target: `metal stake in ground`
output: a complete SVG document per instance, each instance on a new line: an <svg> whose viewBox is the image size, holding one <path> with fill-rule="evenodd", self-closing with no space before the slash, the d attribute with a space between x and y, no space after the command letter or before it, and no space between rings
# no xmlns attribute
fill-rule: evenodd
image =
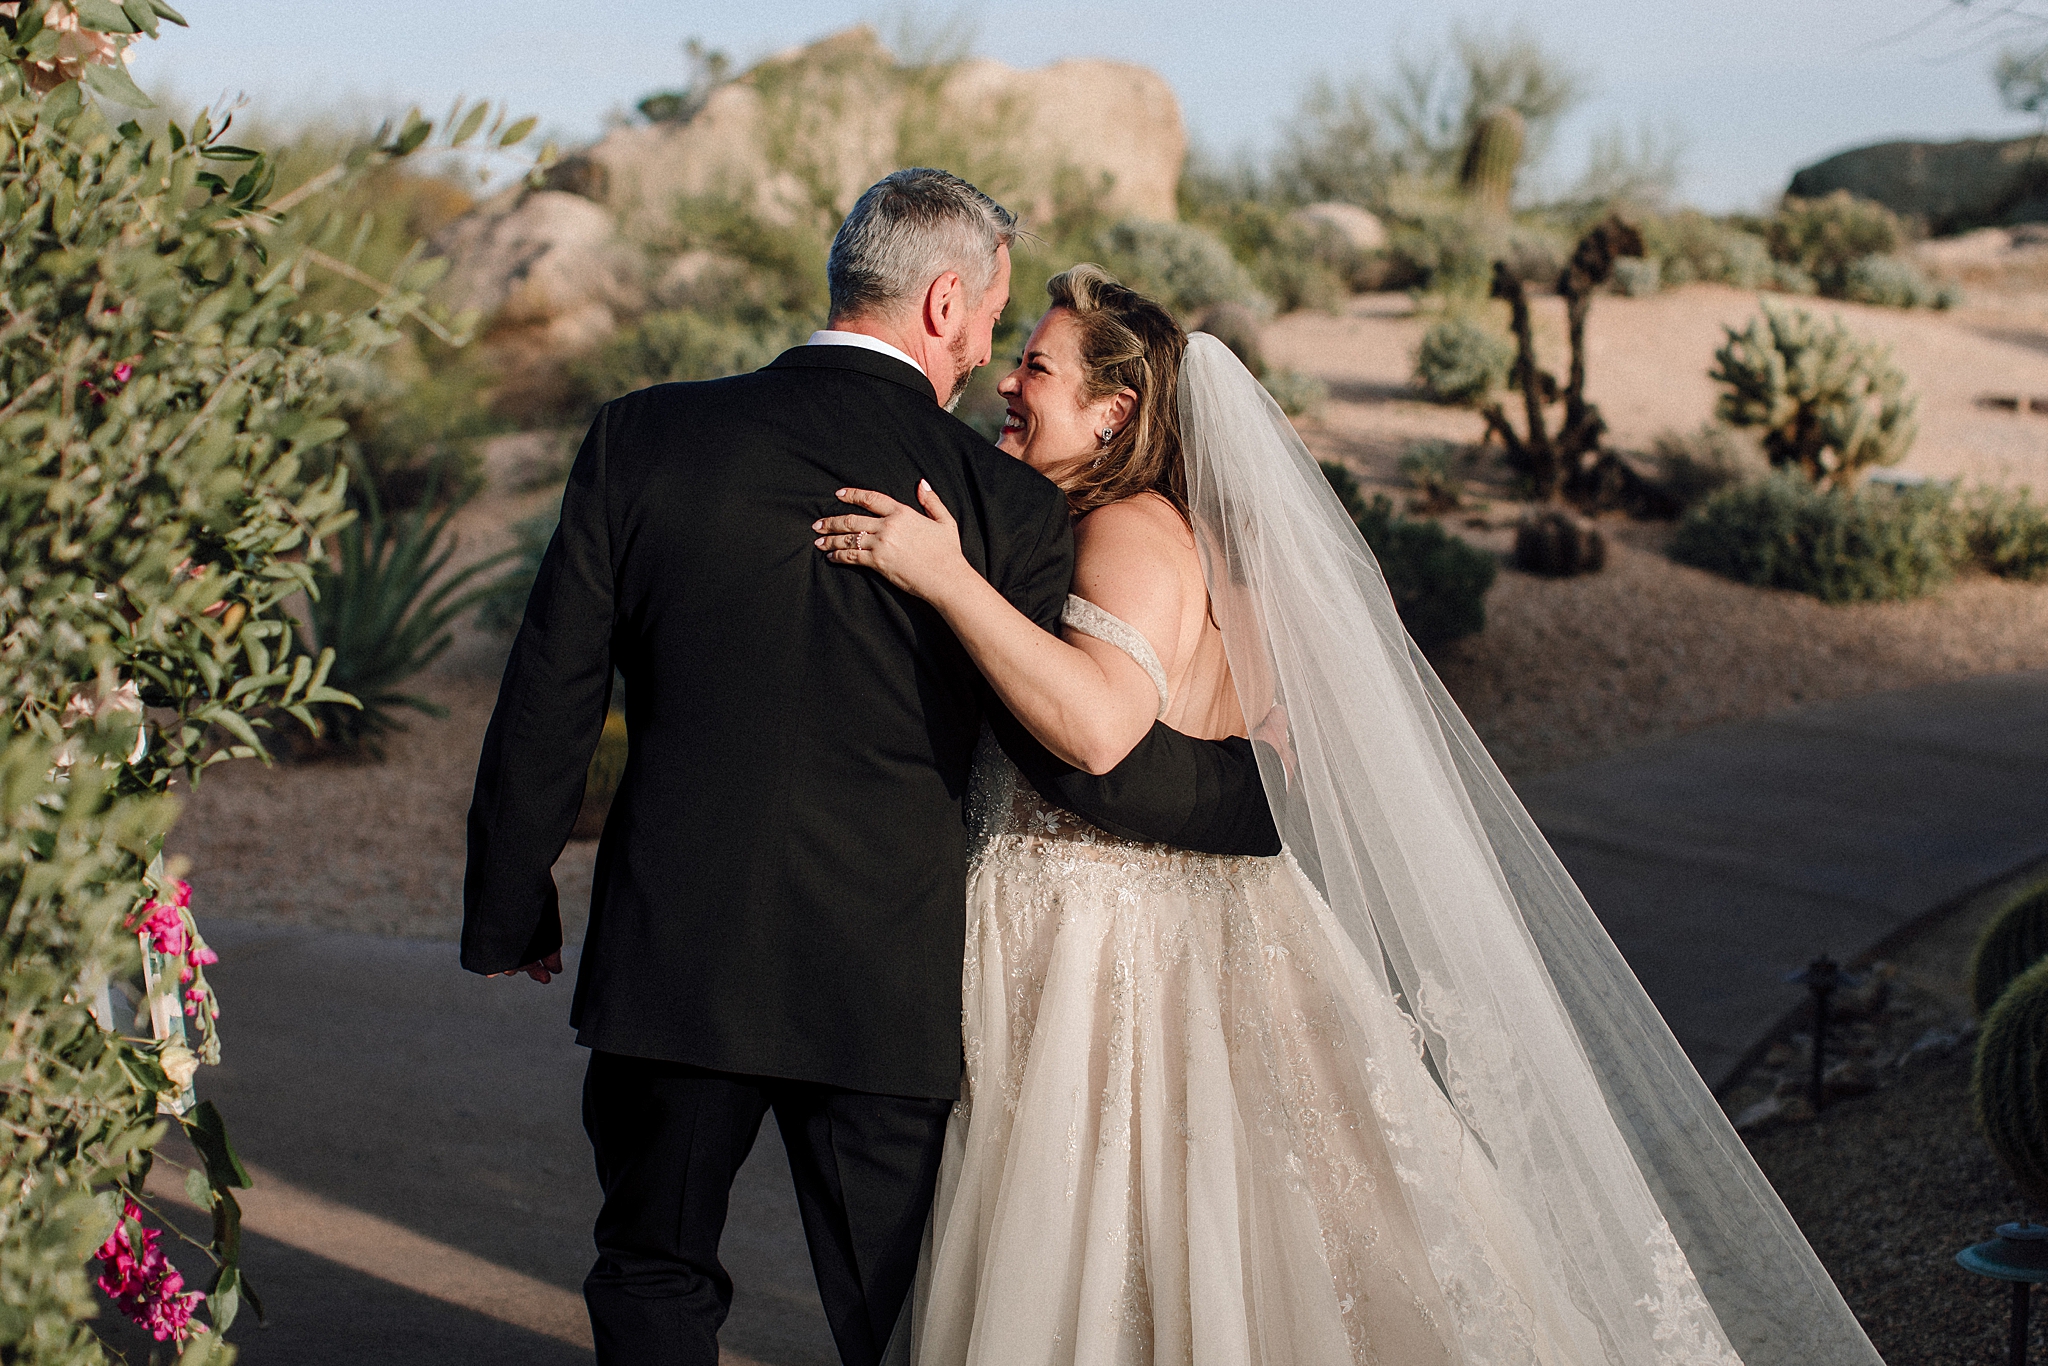
<svg viewBox="0 0 2048 1366"><path fill-rule="evenodd" d="M1955 1256L1958 1263L1968 1271L2012 1283L2012 1301L2007 1366L2026 1366L2031 1286L2048 1280L2048 1226L2030 1222L1999 1225L1994 1239L1966 1248Z"/></svg>
<svg viewBox="0 0 2048 1366"><path fill-rule="evenodd" d="M1823 954L1801 971L1787 975L1786 982L1807 986L1813 997L1814 1013L1812 1044L1812 1065L1808 1100L1817 1114L1823 1106L1826 1040L1829 1017L1829 1000L1836 989L1856 985L1862 978L1844 972L1832 958Z"/></svg>

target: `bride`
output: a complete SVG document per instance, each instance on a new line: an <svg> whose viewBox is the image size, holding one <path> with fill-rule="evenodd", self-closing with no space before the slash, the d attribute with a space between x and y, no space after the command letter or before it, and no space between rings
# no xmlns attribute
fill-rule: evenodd
<svg viewBox="0 0 2048 1366"><path fill-rule="evenodd" d="M1158 720L1201 739L1252 734L1284 851L1274 858L1208 856L1117 839L1044 802L986 739L976 761L964 995L967 1077L952 1123L920 1281L898 1354L926 1364L1497 1363L1872 1366L1875 1352L1683 1054L1399 622L1374 561L1280 410L1227 349L1087 264L1052 279L1050 306L1000 390L1009 406L1000 446L1061 485L1076 516L1077 568L1064 639L1044 634L962 560L952 517L927 487L916 509L864 489L839 495L864 511L823 521L817 547L933 603L1015 717L1062 761L1106 773Z"/></svg>

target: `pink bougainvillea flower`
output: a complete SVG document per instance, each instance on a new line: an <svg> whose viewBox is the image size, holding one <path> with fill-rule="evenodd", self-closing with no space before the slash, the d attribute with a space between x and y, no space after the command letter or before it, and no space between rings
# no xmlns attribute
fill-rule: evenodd
<svg viewBox="0 0 2048 1366"><path fill-rule="evenodd" d="M114 366L113 377L117 384L125 384L132 376L134 367L132 363L125 361Z"/></svg>
<svg viewBox="0 0 2048 1366"><path fill-rule="evenodd" d="M96 1254L102 1268L96 1282L125 1316L149 1332L158 1341L184 1342L195 1333L208 1331L205 1324L192 1321L192 1313L206 1298L200 1291L185 1292L182 1276L170 1263L160 1247L161 1231L140 1226L143 1212L133 1200L124 1198L123 1218ZM128 1233L132 1222L139 1231L139 1250Z"/></svg>

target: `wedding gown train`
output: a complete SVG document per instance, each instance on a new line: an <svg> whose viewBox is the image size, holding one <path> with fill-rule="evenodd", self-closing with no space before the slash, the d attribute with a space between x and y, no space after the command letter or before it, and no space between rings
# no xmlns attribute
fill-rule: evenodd
<svg viewBox="0 0 2048 1366"><path fill-rule="evenodd" d="M1533 1250L1541 1245L1495 1188L1491 1157L1452 1109L1384 972L1344 932L1292 856L1220 858L1120 840L1045 804L986 735L975 762L964 993L967 1081L952 1120L912 1322L913 1357L922 1366L1323 1366L1338 1363L1589 1363L1609 1359L1595 1328ZM1661 1362L1736 1363L1667 1233L1659 1257ZM1068 624L1130 652L1166 692L1164 675L1143 636L1083 599L1070 600Z"/></svg>

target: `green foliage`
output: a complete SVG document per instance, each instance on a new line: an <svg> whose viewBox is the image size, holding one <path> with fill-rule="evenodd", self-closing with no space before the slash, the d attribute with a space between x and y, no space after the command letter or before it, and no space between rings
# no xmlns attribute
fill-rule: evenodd
<svg viewBox="0 0 2048 1366"><path fill-rule="evenodd" d="M1663 285L1662 264L1654 259L1626 258L1616 262L1612 278L1615 291L1627 297L1646 297L1657 293Z"/></svg>
<svg viewBox="0 0 2048 1366"><path fill-rule="evenodd" d="M502 591L485 577L515 553L510 551L449 571L457 547L447 528L464 501L453 499L436 512L431 487L416 508L388 517L367 489L361 497L361 515L338 532L338 555L316 571L311 609L312 627L320 647L332 655L331 682L351 695L358 705L327 704L317 711L325 737L339 748L378 754L382 736L404 728L393 713L402 707L440 718L447 711L422 695L400 691L400 686L424 670L452 644L451 628L461 615Z"/></svg>
<svg viewBox="0 0 2048 1366"><path fill-rule="evenodd" d="M2003 105L2014 112L2048 115L2048 44L2030 51L2020 48L2007 48L2000 51L1993 63L1993 79Z"/></svg>
<svg viewBox="0 0 2048 1366"><path fill-rule="evenodd" d="M1425 332L1416 354L1414 380L1429 396L1441 402L1476 405L1507 385L1509 372L1515 358L1514 344L1467 313L1454 312L1436 321Z"/></svg>
<svg viewBox="0 0 2048 1366"><path fill-rule="evenodd" d="M2031 1205L2048 1204L2048 1102L2042 1088L2048 1083L2048 963L2038 963L2014 979L1985 1015L1973 1064L1972 1091L1977 1119L1988 1144Z"/></svg>
<svg viewBox="0 0 2048 1366"><path fill-rule="evenodd" d="M1815 482L1846 489L1869 467L1895 464L1906 455L1918 430L1913 416L1918 401L1905 395L1905 374L1891 363L1888 347L1857 341L1837 318L1826 328L1805 311L1784 311L1765 304L1762 315L1740 332L1728 327L1726 343L1717 351L1711 377L1727 387L1717 405L1717 414L1732 425L1759 429L1764 450L1774 466L1794 470Z"/></svg>
<svg viewBox="0 0 2048 1366"><path fill-rule="evenodd" d="M1663 432L1653 439L1650 455L1658 471L1658 483L1683 510L1720 491L1767 474L1769 467L1760 450L1736 431L1718 424L1706 423L1692 433Z"/></svg>
<svg viewBox="0 0 2048 1366"><path fill-rule="evenodd" d="M486 629L499 632L512 632L519 626L542 560L559 522L559 505L515 523L511 529L514 541L505 572L493 580L491 594L478 607L477 622Z"/></svg>
<svg viewBox="0 0 2048 1366"><path fill-rule="evenodd" d="M578 839L593 839L601 835L605 819L623 778L629 752L625 713L615 708L608 713L586 775L586 786L571 837Z"/></svg>
<svg viewBox="0 0 2048 1366"><path fill-rule="evenodd" d="M1788 196L1765 226L1765 238L1774 259L1789 264L1813 279L1822 294L1838 298L1847 283L1851 266L1867 256L1895 254L1907 240L1899 218L1885 206L1839 190L1821 199L1804 199Z"/></svg>
<svg viewBox="0 0 2048 1366"><path fill-rule="evenodd" d="M1500 215L1507 212L1526 137L1526 120L1516 109L1506 106L1493 109L1482 115L1472 130L1459 174L1460 188L1484 209Z"/></svg>
<svg viewBox="0 0 2048 1366"><path fill-rule="evenodd" d="M75 6L84 30L110 35L98 58L67 59L41 0L0 16L0 640L0 685L9 723L0 750L0 999L7 1021L0 1057L0 1358L27 1366L102 1362L86 1261L117 1224L127 1192L159 1223L144 1182L167 1124L157 1105L181 1097L186 1066L219 1059L209 991L193 1002L189 1049L114 1032L127 1022L93 1015L101 982L143 998L137 916L193 934L176 875L159 857L178 804L170 786L228 758L263 755L270 724L312 725L314 708L348 700L328 682L331 660L302 649L286 600L313 587L326 539L347 521L339 369L370 364L415 319L433 320L410 270L349 308L308 303L321 263L295 210L314 196L274 195L278 168L207 114L147 130L126 111L148 104L121 71L118 43L178 18L162 0ZM204 1102L176 1121L206 1159L185 1188L211 1210L215 1231L204 1252L220 1267L203 1307L214 1328L182 1349L186 1362L231 1358L220 1338L247 1292L237 1272L239 1170L218 1115ZM336 188L424 145L434 126L416 117L351 151L322 186ZM174 1002L182 984L171 970L157 979ZM457 117L472 133L484 122L472 108ZM109 115L87 91L127 106Z"/></svg>
<svg viewBox="0 0 2048 1366"><path fill-rule="evenodd" d="M1179 318L1190 319L1215 304L1234 303L1261 310L1268 306L1249 274L1222 241L1208 231L1191 224L1125 219L1106 228L1095 238L1096 257L1126 285L1155 300Z"/></svg>
<svg viewBox="0 0 2048 1366"><path fill-rule="evenodd" d="M652 93L636 102L635 109L652 123L687 123L701 110L712 92L730 78L731 60L725 52L710 49L699 39L693 37L685 42L685 54L691 69L690 79L682 88Z"/></svg>
<svg viewBox="0 0 2048 1366"><path fill-rule="evenodd" d="M1706 498L1682 519L1669 548L1673 558L1745 583L1804 592L1831 603L1878 599L1907 599L1927 593L1948 580L1967 550L1950 495L1943 488L1849 491L1822 489L1781 471L1764 480L1728 487Z"/></svg>
<svg viewBox="0 0 2048 1366"><path fill-rule="evenodd" d="M1770 287L1776 279L1768 246L1761 236L1689 209L1674 214L1645 216L1640 224L1647 257L1661 263L1661 282L1672 287L1694 282L1721 283L1748 290Z"/></svg>
<svg viewBox="0 0 2048 1366"><path fill-rule="evenodd" d="M2017 896L1988 922L1973 952L1970 969L1970 988L1973 1010L1982 1019L2013 981L2048 955L2048 883L2040 884Z"/></svg>
<svg viewBox="0 0 2048 1366"><path fill-rule="evenodd" d="M1398 471L1414 492L1409 511L1435 513L1454 510L1464 505L1465 472L1470 462L1466 449L1447 441L1423 440L1412 443L1396 462Z"/></svg>
<svg viewBox="0 0 2048 1366"><path fill-rule="evenodd" d="M1328 397L1328 388L1321 380L1294 369L1283 367L1265 375L1261 382L1288 417L1311 417L1320 412Z"/></svg>
<svg viewBox="0 0 2048 1366"><path fill-rule="evenodd" d="M1945 310L1959 302L1959 292L1952 286L1935 284L1910 260L1904 257L1873 255L1860 258L1850 263L1843 275L1839 296L1851 301L1900 308L1925 307Z"/></svg>
<svg viewBox="0 0 2048 1366"><path fill-rule="evenodd" d="M717 319L690 308L650 313L612 336L596 351L572 366L573 384L591 408L616 396L656 384L709 379L759 369L788 347L800 343L810 329L802 324L749 324Z"/></svg>
<svg viewBox="0 0 2048 1366"><path fill-rule="evenodd" d="M1307 308L1337 311L1354 288L1365 288L1374 278L1373 263L1357 250L1331 225L1301 221L1276 204L1252 198L1191 200L1183 196L1184 219L1215 234L1249 272L1255 287L1283 313Z"/></svg>
<svg viewBox="0 0 2048 1366"><path fill-rule="evenodd" d="M1367 500L1350 470L1335 462L1322 462L1320 466L1343 507L1359 528L1378 563L1405 628L1426 649L1482 631L1485 623L1484 599L1498 572L1497 559L1450 533L1435 521L1403 517L1384 494Z"/></svg>
<svg viewBox="0 0 2048 1366"><path fill-rule="evenodd" d="M1980 567L1998 576L2030 580L2048 579L2048 508L2033 501L2030 490L2023 488L2013 495L2000 490L1980 490L1964 503L1965 531L1971 557Z"/></svg>

